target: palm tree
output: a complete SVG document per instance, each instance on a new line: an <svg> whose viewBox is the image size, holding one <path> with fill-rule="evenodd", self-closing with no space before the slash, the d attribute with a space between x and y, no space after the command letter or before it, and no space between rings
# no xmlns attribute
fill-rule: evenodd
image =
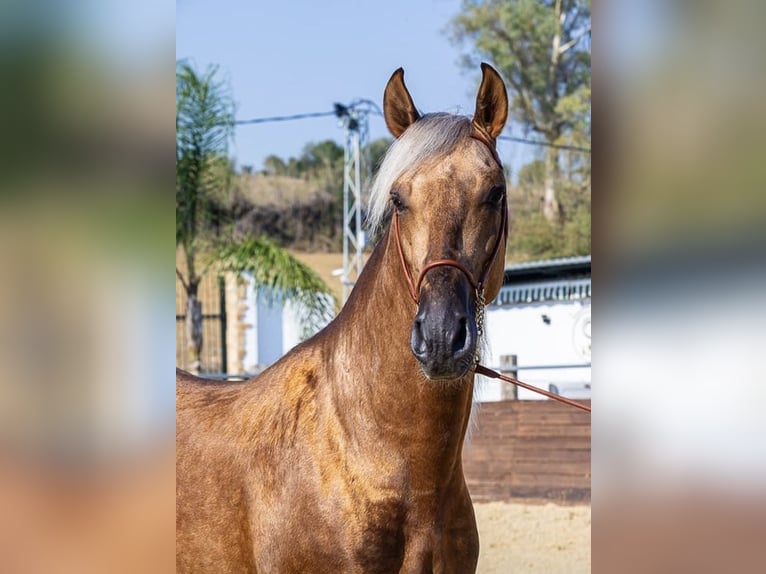
<svg viewBox="0 0 766 574"><path fill-rule="evenodd" d="M200 74L187 61L178 61L176 69L176 245L182 247L186 262L185 272L175 269L187 296L186 325L192 363L191 370L198 372L203 341L201 304L198 298L199 282L212 263L218 263L220 270L251 274L255 282L275 300L298 302L304 313L304 336L334 314L335 300L327 286L316 273L298 261L283 249L264 238L238 238L222 231L221 214L226 213L225 204L232 164L228 158L228 146L233 136L235 105L228 86L218 78L218 67L212 66Z"/></svg>

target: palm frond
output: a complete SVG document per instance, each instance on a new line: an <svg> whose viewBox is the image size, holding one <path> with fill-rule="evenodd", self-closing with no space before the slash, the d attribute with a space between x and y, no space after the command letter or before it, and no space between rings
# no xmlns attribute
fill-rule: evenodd
<svg viewBox="0 0 766 574"><path fill-rule="evenodd" d="M215 255L224 270L239 274L246 273L251 274L256 285L262 288L271 303L289 301L297 304L303 328L302 335L304 339L314 333L332 319L336 311L337 301L330 289L317 273L291 255L288 251L263 237L251 237L238 242L219 244L215 250Z"/></svg>
<svg viewBox="0 0 766 574"><path fill-rule="evenodd" d="M197 73L187 61L179 61L176 67L176 243L188 247L199 236L214 205L215 196L221 194L225 186L219 164L228 154L228 146L234 134L235 105L229 88L224 81L218 79L219 71L216 66L212 66L202 73Z"/></svg>

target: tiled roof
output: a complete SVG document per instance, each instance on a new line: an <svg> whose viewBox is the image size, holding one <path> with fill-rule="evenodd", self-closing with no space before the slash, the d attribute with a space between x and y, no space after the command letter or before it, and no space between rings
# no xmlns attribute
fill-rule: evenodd
<svg viewBox="0 0 766 574"><path fill-rule="evenodd" d="M551 259L512 264L505 267L504 284L498 296L491 304L502 306L544 301L561 301L579 299L589 299L591 295L591 255L583 256Z"/></svg>
<svg viewBox="0 0 766 574"><path fill-rule="evenodd" d="M591 261L591 255L587 255L583 256L577 256L562 258L556 258L526 262L514 263L506 265L505 270L509 271L535 269L542 268L566 266L581 265L590 265Z"/></svg>
<svg viewBox="0 0 766 574"><path fill-rule="evenodd" d="M510 264L505 266L504 285L535 281L549 281L562 278L583 277L589 277L591 272L591 255L552 259Z"/></svg>

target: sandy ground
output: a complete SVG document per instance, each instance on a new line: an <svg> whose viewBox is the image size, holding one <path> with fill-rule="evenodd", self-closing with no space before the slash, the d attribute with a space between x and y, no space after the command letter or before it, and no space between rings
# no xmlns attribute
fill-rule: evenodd
<svg viewBox="0 0 766 574"><path fill-rule="evenodd" d="M589 573L591 565L591 509L589 505L565 506L550 504L533 504L492 502L474 504L481 545L478 567L478 574L502 573L545 574L568 574Z"/></svg>

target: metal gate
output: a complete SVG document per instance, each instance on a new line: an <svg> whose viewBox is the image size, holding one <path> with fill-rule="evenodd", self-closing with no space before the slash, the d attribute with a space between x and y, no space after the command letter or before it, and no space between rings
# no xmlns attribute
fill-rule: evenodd
<svg viewBox="0 0 766 574"><path fill-rule="evenodd" d="M227 329L225 289L225 281L223 276L210 274L202 279L199 286L198 296L202 306L203 342L200 360L201 364L200 372L206 374L222 374L227 372L228 363L227 358L226 333ZM176 366L182 369L188 369L191 363L190 351L186 331L186 312L187 298L186 293L178 277L176 283Z"/></svg>

